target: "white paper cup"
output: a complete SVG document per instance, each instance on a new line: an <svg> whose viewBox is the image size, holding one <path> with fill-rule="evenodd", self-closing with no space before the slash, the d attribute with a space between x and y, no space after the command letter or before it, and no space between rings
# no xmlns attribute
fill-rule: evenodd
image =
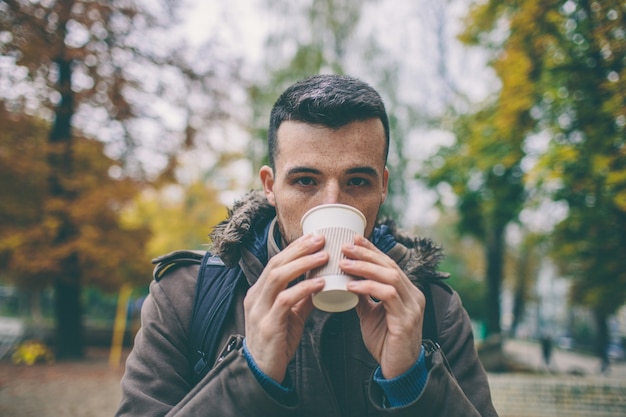
<svg viewBox="0 0 626 417"><path fill-rule="evenodd" d="M366 224L366 218L360 211L351 206L339 204L328 204L315 207L304 214L301 221L302 229L304 234L311 233L325 236L325 245L323 249L330 254L328 264L307 272L307 278L324 277L325 285L321 291L313 296L313 303L318 309L329 312L339 312L348 310L356 306L358 302L358 296L347 290L347 283L355 278L343 272L339 266L339 262L344 256L341 251L342 245L354 243L354 235L363 235Z"/></svg>

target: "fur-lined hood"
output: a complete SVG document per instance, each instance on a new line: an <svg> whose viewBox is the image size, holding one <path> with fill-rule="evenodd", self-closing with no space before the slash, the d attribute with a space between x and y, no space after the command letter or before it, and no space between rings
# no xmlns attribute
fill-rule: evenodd
<svg viewBox="0 0 626 417"><path fill-rule="evenodd" d="M211 241L211 252L219 257L229 266L235 265L241 257L241 250L258 240L259 226L264 228L276 215L275 209L269 203L261 191L250 191L241 199L237 201L229 211L227 219L216 226L210 235ZM380 247L378 243L384 241L388 244L391 239L402 246L400 257L394 257L410 278L416 283L447 278L448 274L437 272L437 267L443 256L443 250L428 238L413 237L397 228L391 219L383 219L378 222L371 240ZM400 248L394 248L395 253Z"/></svg>

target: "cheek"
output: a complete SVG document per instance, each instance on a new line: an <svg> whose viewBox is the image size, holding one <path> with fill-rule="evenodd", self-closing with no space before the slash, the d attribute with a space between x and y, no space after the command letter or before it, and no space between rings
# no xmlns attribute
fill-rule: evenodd
<svg viewBox="0 0 626 417"><path fill-rule="evenodd" d="M302 213L298 204L293 205L287 204L283 201L279 200L276 205L277 216L281 233L284 239L289 243L300 237L302 234L300 223L301 217L304 213Z"/></svg>
<svg viewBox="0 0 626 417"><path fill-rule="evenodd" d="M377 220L380 208L380 204L375 204L362 209L367 221L365 233L366 237L370 236L373 230Z"/></svg>

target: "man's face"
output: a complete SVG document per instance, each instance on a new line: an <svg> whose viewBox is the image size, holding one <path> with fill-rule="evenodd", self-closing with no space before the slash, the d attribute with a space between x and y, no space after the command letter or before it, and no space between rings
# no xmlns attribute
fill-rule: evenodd
<svg viewBox="0 0 626 417"><path fill-rule="evenodd" d="M369 237L372 233L379 210L386 197L388 180L388 171L385 167L385 135L383 125L379 119L368 119L351 123L338 129L292 121L284 121L278 129L274 171L268 166L261 167L260 176L267 199L276 209L281 234L286 243L290 243L302 235L300 220L304 213L313 207L323 204L336 203L349 205L358 209L365 215L367 222L365 236Z"/></svg>

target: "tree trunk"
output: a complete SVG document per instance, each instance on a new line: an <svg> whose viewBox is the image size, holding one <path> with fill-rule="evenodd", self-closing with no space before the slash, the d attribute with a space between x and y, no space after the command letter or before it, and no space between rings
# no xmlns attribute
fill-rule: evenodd
<svg viewBox="0 0 626 417"><path fill-rule="evenodd" d="M504 228L499 226L490 228L487 232L486 247L486 281L487 279L486 332L486 336L499 335L501 332L500 319L500 301L501 285L503 273L504 241Z"/></svg>
<svg viewBox="0 0 626 417"><path fill-rule="evenodd" d="M70 245L77 232L77 228L67 210L72 204L75 193L67 184L67 180L73 177L73 143L71 122L74 110L74 94L71 88L72 70L72 61L66 57L62 51L56 61L58 72L58 88L61 98L55 109L55 119L49 136L50 150L48 156L49 172L49 191L51 198L58 201L55 210L48 214L60 224L53 244L59 247ZM55 271L54 287L56 332L55 336L56 354L59 359L82 358L84 354L82 331L81 284L78 255L73 250L65 258L59 260L59 271Z"/></svg>
<svg viewBox="0 0 626 417"><path fill-rule="evenodd" d="M65 265L63 269L66 276L57 278L54 285L55 295L54 301L56 326L55 331L55 352L58 359L74 359L84 357L84 348L82 315L80 273L78 269L78 257L74 255L64 262Z"/></svg>
<svg viewBox="0 0 626 417"><path fill-rule="evenodd" d="M517 263L516 280L513 299L512 321L511 325L510 334L512 337L516 337L517 329L524 316L526 306L527 290L530 271L529 272L530 251L527 244L523 244L520 253L520 257Z"/></svg>
<svg viewBox="0 0 626 417"><path fill-rule="evenodd" d="M513 299L512 318L511 328L509 333L511 337L516 337L518 327L524 317L524 313L526 306L526 302L525 289L519 285L523 284L519 282L516 285Z"/></svg>
<svg viewBox="0 0 626 417"><path fill-rule="evenodd" d="M609 334L607 321L608 315L601 309L596 308L593 311L597 329L596 346L596 352L600 360L601 368L601 372L604 373L608 372L610 363L609 361L607 349L609 342Z"/></svg>

